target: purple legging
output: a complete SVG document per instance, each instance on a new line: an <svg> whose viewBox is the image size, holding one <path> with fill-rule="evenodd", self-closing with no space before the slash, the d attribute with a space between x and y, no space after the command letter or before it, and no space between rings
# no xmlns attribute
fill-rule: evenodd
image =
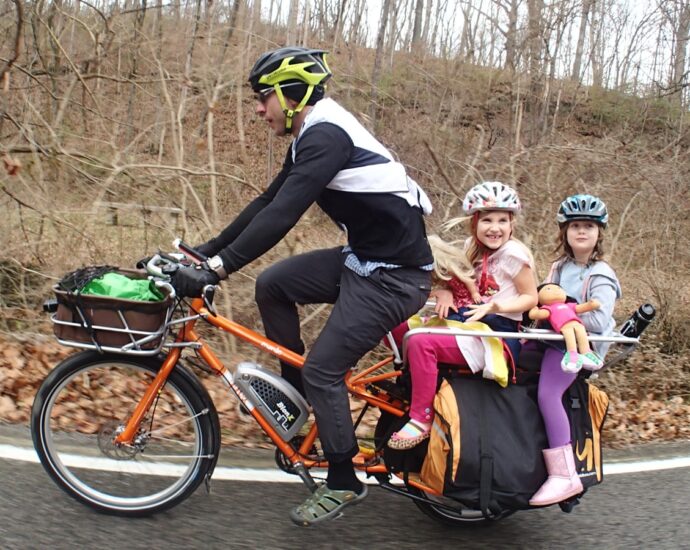
<svg viewBox="0 0 690 550"><path fill-rule="evenodd" d="M424 423L431 422L433 415L433 401L436 391L438 372L438 363L447 363L461 366L468 364L458 347L456 337L452 335L426 334L415 334L408 339L406 352L411 375L412 393L409 415L411 419ZM392 330L392 334L399 347L405 333L409 328L406 321Z"/></svg>
<svg viewBox="0 0 690 550"><path fill-rule="evenodd" d="M561 367L561 361L563 357L563 352L552 348L547 348L541 363L541 372L538 387L538 402L545 426L550 448L554 448L569 444L571 440L569 421L562 402L563 394L574 381L578 375L564 372Z"/></svg>

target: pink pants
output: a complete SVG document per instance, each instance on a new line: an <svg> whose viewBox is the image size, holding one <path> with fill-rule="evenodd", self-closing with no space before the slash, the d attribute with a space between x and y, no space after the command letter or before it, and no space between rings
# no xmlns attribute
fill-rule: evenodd
<svg viewBox="0 0 690 550"><path fill-rule="evenodd" d="M462 366L467 366L467 362L458 348L456 337L452 335L426 334L416 334L407 339L407 358L411 375L412 393L409 417L421 423L431 422L433 415L433 400L436 392L438 373L438 363L447 363ZM397 345L401 347L403 336L409 329L407 321L393 329L392 333Z"/></svg>

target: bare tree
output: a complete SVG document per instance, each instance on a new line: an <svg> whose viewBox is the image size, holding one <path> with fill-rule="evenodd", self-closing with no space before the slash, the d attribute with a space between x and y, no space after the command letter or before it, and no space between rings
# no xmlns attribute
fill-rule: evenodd
<svg viewBox="0 0 690 550"><path fill-rule="evenodd" d="M575 81L579 81L581 77L583 50L584 52L584 46L590 12L596 0L582 0L580 16L580 23L578 31L578 35L571 74L571 79Z"/></svg>
<svg viewBox="0 0 690 550"><path fill-rule="evenodd" d="M290 6L288 16L286 34L286 44L294 44L297 37L297 23L299 7L299 0L290 0Z"/></svg>
<svg viewBox="0 0 690 550"><path fill-rule="evenodd" d="M332 50L336 50L341 33L344 17L347 5L347 0L341 0L338 3L337 15L336 16L333 27Z"/></svg>
<svg viewBox="0 0 690 550"><path fill-rule="evenodd" d="M23 3L19 0L12 0L15 6L16 12L16 27L13 52L11 56L0 70L0 85L5 92L9 86L9 75L12 67L18 59L21 51L24 18ZM2 124L2 118L0 118L0 124Z"/></svg>
<svg viewBox="0 0 690 550"><path fill-rule="evenodd" d="M504 2L499 3L507 13L508 24L505 36L505 49L506 53L505 62L505 67L511 71L514 72L517 66L517 30L518 14L519 0L510 0L507 4Z"/></svg>
<svg viewBox="0 0 690 550"><path fill-rule="evenodd" d="M540 96L540 82L542 77L543 63L543 53L544 37L543 32L544 22L543 18L544 4L544 0L528 0L528 33L527 40L528 62L528 67L530 82L530 89L534 99Z"/></svg>
<svg viewBox="0 0 690 550"><path fill-rule="evenodd" d="M605 17L608 6L608 0L595 0L591 14L592 15L590 27L590 60L592 76L592 84L597 87L603 87L604 83L604 39Z"/></svg>
<svg viewBox="0 0 690 550"><path fill-rule="evenodd" d="M687 72L686 65L688 41L690 37L690 0L666 0L659 3L659 7L662 13L672 28L673 38L673 54L671 58L669 85L670 94L678 104L683 105L683 96L682 91L687 82Z"/></svg>
<svg viewBox="0 0 690 550"><path fill-rule="evenodd" d="M141 0L141 5L139 10L135 13L132 42L133 48L130 71L128 76L128 80L132 80L136 79L138 69L139 55L141 48L142 30L146 16L147 8L146 0ZM126 141L128 142L132 140L134 129L133 118L135 109L133 108L136 95L136 84L130 85L130 91L128 105L128 127Z"/></svg>
<svg viewBox="0 0 690 550"><path fill-rule="evenodd" d="M419 53L419 49L423 47L422 36L422 27L424 12L424 0L416 0L414 10L414 22L412 32L411 48L413 52Z"/></svg>
<svg viewBox="0 0 690 550"><path fill-rule="evenodd" d="M379 25L376 44L376 49L374 63L372 73L370 113L370 117L375 125L378 97L378 90L383 60L385 54L384 50L386 31L388 24L389 16L392 0L384 0Z"/></svg>

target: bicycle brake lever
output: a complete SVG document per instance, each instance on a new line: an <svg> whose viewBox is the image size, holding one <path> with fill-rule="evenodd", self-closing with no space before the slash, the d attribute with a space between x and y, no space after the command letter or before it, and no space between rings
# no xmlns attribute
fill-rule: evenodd
<svg viewBox="0 0 690 550"><path fill-rule="evenodd" d="M183 253L195 263L201 263L208 260L208 256L207 256L181 240L180 238L176 238L173 242L173 247Z"/></svg>

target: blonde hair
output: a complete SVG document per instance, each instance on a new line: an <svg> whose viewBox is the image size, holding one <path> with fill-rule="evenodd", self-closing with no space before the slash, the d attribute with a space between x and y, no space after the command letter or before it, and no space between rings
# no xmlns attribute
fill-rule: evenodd
<svg viewBox="0 0 690 550"><path fill-rule="evenodd" d="M472 278L474 274L473 270L464 251L460 247L456 245L457 241L453 242L444 241L439 235L428 235L428 241L430 245L434 261L434 267L433 274L437 280L447 281L454 277L459 279L468 278Z"/></svg>
<svg viewBox="0 0 690 550"><path fill-rule="evenodd" d="M471 216L458 217L449 220L442 225L442 231L447 231L461 224L466 224L470 237L465 254L467 259L472 267L480 263L485 252L493 253L493 251L484 246L477 238L476 224L482 212L478 212ZM530 248L513 235L515 226L515 216L512 212L508 212L511 218L511 223L512 229L510 239L518 243L525 250L529 257L531 266L534 272L535 262Z"/></svg>

